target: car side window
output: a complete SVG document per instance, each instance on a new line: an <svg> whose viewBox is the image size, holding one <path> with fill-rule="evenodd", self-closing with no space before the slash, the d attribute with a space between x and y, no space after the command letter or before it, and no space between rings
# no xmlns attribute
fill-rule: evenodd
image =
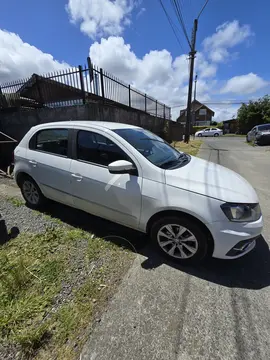
<svg viewBox="0 0 270 360"><path fill-rule="evenodd" d="M203 131L210 131L210 128L208 128Z"/></svg>
<svg viewBox="0 0 270 360"><path fill-rule="evenodd" d="M35 134L30 141L29 144L30 149L35 150L46 152L62 156L67 156L68 148L68 129L44 129Z"/></svg>
<svg viewBox="0 0 270 360"><path fill-rule="evenodd" d="M111 163L118 160L124 160L131 161L130 159L122 149L109 139L104 136L100 134L88 131L80 130L77 135L77 159L80 160L93 163L99 165L107 166Z"/></svg>

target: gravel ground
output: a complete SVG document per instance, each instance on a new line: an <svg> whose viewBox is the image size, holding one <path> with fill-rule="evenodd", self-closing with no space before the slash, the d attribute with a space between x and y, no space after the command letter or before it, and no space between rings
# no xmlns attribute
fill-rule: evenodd
<svg viewBox="0 0 270 360"><path fill-rule="evenodd" d="M18 228L20 233L25 232L36 233L40 233L44 231L48 227L54 225L53 221L48 219L47 217L32 210L24 205L20 206L15 206L8 200L1 196L0 197L0 213L2 217L5 221L8 232L14 227Z"/></svg>

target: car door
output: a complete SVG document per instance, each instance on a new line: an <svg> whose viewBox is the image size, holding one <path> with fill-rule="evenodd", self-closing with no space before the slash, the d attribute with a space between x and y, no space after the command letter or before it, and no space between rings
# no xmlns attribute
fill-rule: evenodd
<svg viewBox="0 0 270 360"><path fill-rule="evenodd" d="M73 198L71 192L71 182L70 173L71 159L69 155L70 147L70 129L64 128L47 128L36 132L30 140L27 152L27 158L30 165L30 175L39 185L43 193L46 197L69 205L73 205Z"/></svg>
<svg viewBox="0 0 270 360"><path fill-rule="evenodd" d="M111 136L100 131L79 130L74 133L76 146L74 158L71 163L72 189L75 206L85 211L125 225L130 227L137 228L140 219L142 195L141 189L142 183L141 170L137 161L122 145L113 141ZM108 165L112 162L118 160L127 160L133 162L137 168L137 174L111 174L108 169Z"/></svg>
<svg viewBox="0 0 270 360"><path fill-rule="evenodd" d="M210 128L208 128L204 130L203 136L210 136Z"/></svg>

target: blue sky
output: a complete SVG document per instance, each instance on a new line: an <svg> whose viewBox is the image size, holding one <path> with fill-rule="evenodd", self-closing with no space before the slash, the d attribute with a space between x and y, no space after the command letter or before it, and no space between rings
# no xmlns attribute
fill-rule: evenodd
<svg viewBox="0 0 270 360"><path fill-rule="evenodd" d="M172 105L174 118L179 111L179 105L186 101L188 66L185 55L188 51L188 46L182 32L178 32L182 47L177 42L158 0L107 0L48 0L44 2L30 0L24 1L11 0L1 3L0 22L0 83L19 77L27 76L34 72L42 73L71 65L75 66L84 63L89 53L96 64L103 67L138 88L151 94L167 104ZM269 93L270 72L269 67L269 56L270 45L268 32L266 28L269 20L270 4L268 0L253 1L249 0L210 0L199 22L197 42L198 99L202 101L220 101L230 99L250 99ZM205 0L180 0L188 33L190 34L193 21ZM218 118L229 117L235 113L237 106L226 105L212 105ZM176 25L177 21L170 0L162 0ZM30 49L26 43L36 47Z"/></svg>

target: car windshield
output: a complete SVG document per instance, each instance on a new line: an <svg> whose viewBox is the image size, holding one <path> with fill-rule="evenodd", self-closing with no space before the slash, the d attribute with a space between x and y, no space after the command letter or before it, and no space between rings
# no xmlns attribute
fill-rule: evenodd
<svg viewBox="0 0 270 360"><path fill-rule="evenodd" d="M135 129L129 128L127 129L118 129L114 131L128 142L138 151L153 164L161 168L168 169L176 168L185 164L189 161L190 157L184 153L181 153L172 147L162 139L149 131L142 129Z"/></svg>
<svg viewBox="0 0 270 360"><path fill-rule="evenodd" d="M270 124L264 124L266 125L262 125L258 126L258 130L261 131L270 130Z"/></svg>

